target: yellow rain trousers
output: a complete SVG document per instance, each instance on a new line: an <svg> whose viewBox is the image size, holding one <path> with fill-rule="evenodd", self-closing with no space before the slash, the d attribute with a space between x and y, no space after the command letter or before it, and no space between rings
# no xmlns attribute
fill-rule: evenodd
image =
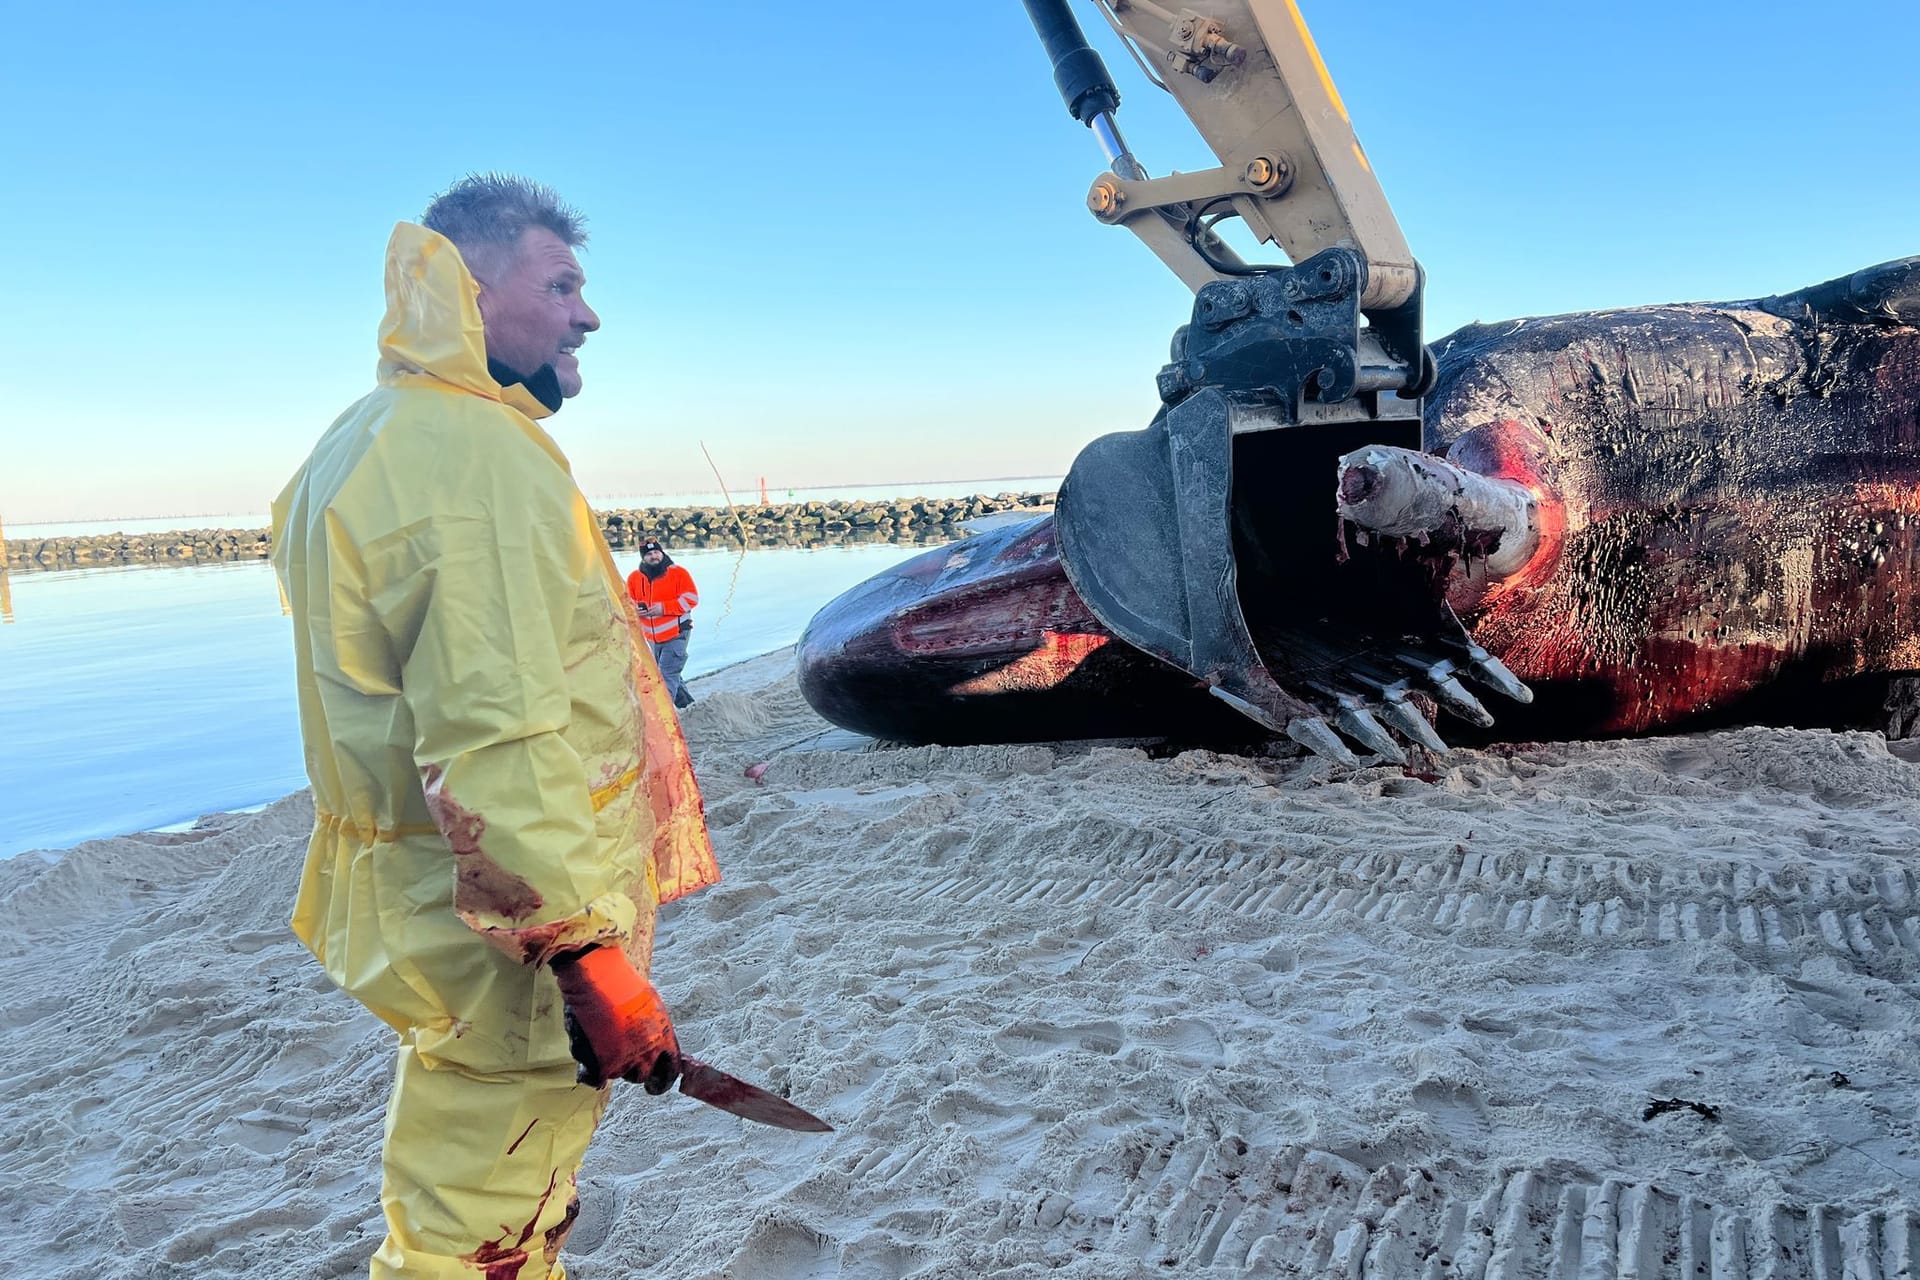
<svg viewBox="0 0 1920 1280"><path fill-rule="evenodd" d="M291 925L332 979L400 1033L399 1061L386 1124L382 1200L389 1234L371 1262L372 1277L538 1280L563 1275L555 1257L576 1209L575 1176L606 1095L575 1084L558 988L544 962L560 951L615 941L647 972L656 906L719 879L679 723L604 541L559 449L534 420L547 412L522 386L504 388L489 375L476 284L448 239L403 222L389 243L378 386L331 426L273 506L273 560L292 607L302 734L317 816Z"/></svg>

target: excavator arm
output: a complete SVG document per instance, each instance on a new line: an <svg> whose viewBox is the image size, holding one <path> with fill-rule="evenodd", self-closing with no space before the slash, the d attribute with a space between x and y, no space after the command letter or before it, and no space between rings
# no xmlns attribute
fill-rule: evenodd
<svg viewBox="0 0 1920 1280"><path fill-rule="evenodd" d="M1172 95L1221 162L1219 167L1152 178L1127 148L1116 121L1119 95L1100 57L1087 43L1065 0L1027 0L1029 14L1055 67L1056 81L1071 113L1094 130L1113 167L1093 180L1087 206L1099 221L1128 228L1197 294L1208 285L1262 274L1263 268L1247 266L1211 229L1218 218L1238 216L1259 243L1277 245L1295 265L1331 248L1351 251L1360 263L1359 309L1372 324L1354 338L1366 388L1422 393L1428 376L1419 326L1422 275L1352 126L1334 83L1293 0L1218 0L1201 11L1138 0L1094 0L1154 83Z"/></svg>
<svg viewBox="0 0 1920 1280"><path fill-rule="evenodd" d="M1293 0L1217 0L1203 12L1136 0L1096 0L1098 7L1160 87L1172 94L1221 162L1219 168L1152 179L1133 165L1097 178L1088 199L1095 216L1140 232L1144 217L1176 208L1183 219L1192 209L1229 204L1262 243L1277 244L1294 263L1337 244L1355 248L1368 264L1369 283L1362 307L1369 311L1403 305L1420 287L1417 266L1354 131L1338 92ZM1142 237L1192 289L1225 275L1185 238ZM1038 27L1063 28L1041 11L1064 12L1064 3L1028 5ZM1103 128L1118 133L1110 110Z"/></svg>
<svg viewBox="0 0 1920 1280"><path fill-rule="evenodd" d="M1419 707L1441 706L1481 726L1492 718L1454 676L1467 675L1505 696L1528 699L1525 686L1473 644L1439 595L1431 566L1348 543L1335 502L1349 457L1362 450L1419 451L1421 407L1435 370L1422 338L1422 277L1294 0L1199 0L1193 9L1140 0L1092 0L1155 84L1173 95L1221 163L1200 172L1151 176L1127 145L1116 120L1121 95L1064 0L1024 0L1069 112L1096 135L1110 163L1087 197L1094 217L1134 233L1195 292L1194 307L1157 379L1162 408L1147 429L1096 438L1075 460L1061 489L1057 526L1067 577L1098 618L1125 640L1192 674L1234 710L1327 756L1351 761L1340 733L1389 758L1400 753L1381 723L1431 750L1442 745ZM1288 264L1250 265L1225 245L1216 224L1238 216L1259 243L1279 246Z"/></svg>

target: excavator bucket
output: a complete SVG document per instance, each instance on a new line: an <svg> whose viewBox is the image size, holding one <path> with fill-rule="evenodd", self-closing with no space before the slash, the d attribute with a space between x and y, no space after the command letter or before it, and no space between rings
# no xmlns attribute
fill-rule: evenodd
<svg viewBox="0 0 1920 1280"><path fill-rule="evenodd" d="M1488 720L1470 696L1422 676L1446 662L1471 670L1470 640L1440 598L1431 558L1403 555L1381 541L1356 546L1331 515L1343 456L1373 445L1418 449L1418 423L1321 426L1232 434L1233 406L1213 391L1163 413L1146 430L1101 437L1081 452L1062 487L1057 518L1062 561L1072 585L1102 622L1125 640L1206 682L1220 699L1271 729L1338 760L1346 756L1327 724L1379 755L1405 758L1380 721L1431 750L1445 745L1407 696L1419 688L1480 725Z"/></svg>
<svg viewBox="0 0 1920 1280"><path fill-rule="evenodd" d="M1057 520L1062 561L1071 583L1099 619L1123 639L1204 681L1220 699L1269 728L1338 758L1342 753L1308 691L1339 686L1338 672L1378 647L1370 628L1353 626L1352 592L1323 572L1338 552L1337 524L1328 519L1340 456L1363 443L1418 445L1418 423L1299 428L1234 435L1235 406L1225 393L1209 389L1161 412L1146 430L1103 436L1081 451L1061 488ZM1368 593L1383 619L1397 594Z"/></svg>
<svg viewBox="0 0 1920 1280"><path fill-rule="evenodd" d="M1442 597L1446 555L1408 554L1396 540L1349 533L1337 511L1345 458L1372 448L1416 452L1420 447L1419 399L1402 395L1359 360L1365 264L1349 251L1333 248L1297 266L1205 286L1159 380L1165 406L1146 430L1102 436L1080 452L1063 484L1058 506L1060 555L1070 581L1100 621L1124 639L1204 681L1217 697L1267 727L1335 759L1351 758L1330 725L1379 755L1404 756L1387 727L1432 750L1445 745L1410 698L1417 691L1478 725L1491 719L1453 674L1475 671L1476 652ZM1374 325L1395 337L1392 314Z"/></svg>

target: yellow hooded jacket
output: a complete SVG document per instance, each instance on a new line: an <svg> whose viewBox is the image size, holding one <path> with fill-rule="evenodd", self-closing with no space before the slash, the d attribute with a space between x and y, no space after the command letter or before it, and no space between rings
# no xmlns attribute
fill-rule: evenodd
<svg viewBox="0 0 1920 1280"><path fill-rule="evenodd" d="M452 1044L475 1024L537 1015L496 1006L524 1004L531 987L510 972L591 943L622 942L644 973L650 959L654 907L719 879L684 738L607 546L559 448L534 421L548 411L520 386L504 388L489 375L476 284L448 239L402 222L389 243L377 389L336 419L273 506L273 558L293 611L302 730L317 819L291 924L334 981L399 1030L413 1029L419 1051L489 1067L556 1053L554 1035L489 1026L491 1046Z"/></svg>

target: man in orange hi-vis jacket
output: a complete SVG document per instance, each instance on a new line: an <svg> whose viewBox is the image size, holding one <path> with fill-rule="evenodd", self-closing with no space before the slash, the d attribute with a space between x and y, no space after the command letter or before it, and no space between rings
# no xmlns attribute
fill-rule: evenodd
<svg viewBox="0 0 1920 1280"><path fill-rule="evenodd" d="M689 707L694 700L684 685L681 674L686 662L692 610L698 602L698 591L688 571L670 558L659 541L650 540L643 543L641 565L627 577L627 588L668 689L677 708Z"/></svg>

